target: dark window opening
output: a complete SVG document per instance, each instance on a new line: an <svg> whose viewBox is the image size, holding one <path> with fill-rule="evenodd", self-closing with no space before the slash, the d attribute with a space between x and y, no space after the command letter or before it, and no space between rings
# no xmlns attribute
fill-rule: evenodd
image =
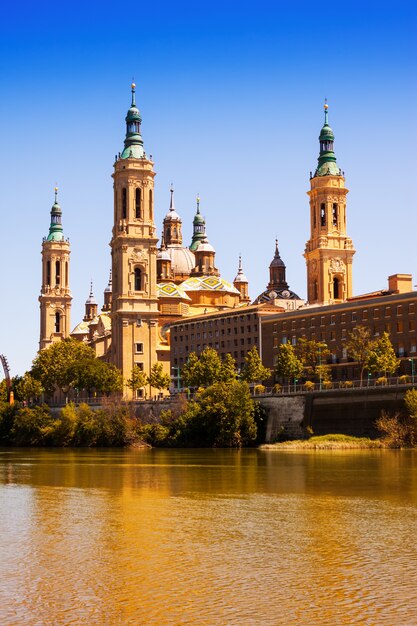
<svg viewBox="0 0 417 626"><path fill-rule="evenodd" d="M151 188L149 191L149 209L150 219L153 220L153 193Z"/></svg>
<svg viewBox="0 0 417 626"><path fill-rule="evenodd" d="M141 291L142 289L142 273L140 269L139 268L135 268L134 273L134 287L135 291Z"/></svg>
<svg viewBox="0 0 417 626"><path fill-rule="evenodd" d="M58 312L56 312L55 315L55 331L56 333L60 333L61 331L61 314Z"/></svg>
<svg viewBox="0 0 417 626"><path fill-rule="evenodd" d="M49 261L47 261L46 268L46 283L49 287L51 284L51 262Z"/></svg>
<svg viewBox="0 0 417 626"><path fill-rule="evenodd" d="M125 219L126 219L127 215L127 192L126 188L123 188L122 191L122 218Z"/></svg>
<svg viewBox="0 0 417 626"><path fill-rule="evenodd" d="M56 261L55 266L55 283L56 285L60 285L60 269L61 269L60 265L60 261Z"/></svg>
<svg viewBox="0 0 417 626"><path fill-rule="evenodd" d="M322 203L320 209L320 214L321 226L325 226L326 224L325 205L326 204Z"/></svg>
<svg viewBox="0 0 417 626"><path fill-rule="evenodd" d="M333 205L332 212L333 226L337 227L338 225L338 206L335 202Z"/></svg>
<svg viewBox="0 0 417 626"><path fill-rule="evenodd" d="M142 217L141 206L141 190L140 188L136 188L135 207L135 216L138 220Z"/></svg>
<svg viewBox="0 0 417 626"><path fill-rule="evenodd" d="M334 278L333 283L333 291L334 299L339 299L340 297L340 282L338 278Z"/></svg>

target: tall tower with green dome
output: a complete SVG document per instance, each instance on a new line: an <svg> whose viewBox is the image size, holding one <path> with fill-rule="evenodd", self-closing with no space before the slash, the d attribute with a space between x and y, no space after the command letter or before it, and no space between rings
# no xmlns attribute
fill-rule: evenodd
<svg viewBox="0 0 417 626"><path fill-rule="evenodd" d="M320 151L317 166L314 175L310 175L311 190L307 192L310 198L310 238L307 242L304 255L307 266L307 288L309 304L321 304L342 302L352 296L352 260L355 253L352 241L347 235L346 216L346 198L348 190L345 186L344 174L338 166L334 150L334 134L328 122L328 106L326 101L324 108L324 123L319 136Z"/></svg>
<svg viewBox="0 0 417 626"><path fill-rule="evenodd" d="M58 201L58 188L55 186L55 200L51 210L51 221L48 236L43 239L42 248L42 284L39 298L40 308L40 349L46 348L53 343L68 337L70 333L70 315L72 298L69 285L70 246L69 240L64 237L62 222L62 211Z"/></svg>
<svg viewBox="0 0 417 626"><path fill-rule="evenodd" d="M158 337L158 312L156 259L158 241L154 219L154 173L152 160L146 155L141 134L141 116L136 104L135 84L132 82L132 96L131 105L126 116L126 132L123 151L117 155L114 165L114 220L111 243L112 265L112 301L111 308L112 330L111 361L122 371L125 385L124 394L127 398L133 394L126 384L131 377L133 367L137 366L148 373L157 361Z"/></svg>

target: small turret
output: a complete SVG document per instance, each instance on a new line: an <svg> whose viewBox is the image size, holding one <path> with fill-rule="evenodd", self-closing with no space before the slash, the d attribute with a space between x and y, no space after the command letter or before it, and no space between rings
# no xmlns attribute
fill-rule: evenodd
<svg viewBox="0 0 417 626"><path fill-rule="evenodd" d="M335 154L333 150L334 146L334 133L328 123L328 109L327 98L324 105L325 120L319 136L320 150L318 161L318 165L316 170L314 176L342 175L340 168L337 166Z"/></svg>
<svg viewBox="0 0 417 626"><path fill-rule="evenodd" d="M240 301L243 303L250 303L250 298L248 294L248 281L242 269L242 265L241 256L239 256L238 272L235 278L233 283L235 288L240 292Z"/></svg>
<svg viewBox="0 0 417 626"><path fill-rule="evenodd" d="M62 211L57 198L58 191L58 187L54 187L55 198L54 203L51 209L51 221L47 241L64 241L64 237L62 223Z"/></svg>
<svg viewBox="0 0 417 626"><path fill-rule="evenodd" d="M286 281L286 267L280 256L278 246L278 241L276 238L275 242L276 244L274 257L270 264L269 268L270 274L270 280L267 289L273 290L288 289L288 285Z"/></svg>
<svg viewBox="0 0 417 626"><path fill-rule="evenodd" d="M193 232L192 241L190 246L190 250L194 252L196 251L202 241L206 238L205 225L205 220L200 212L200 199L198 195L196 200L197 206L196 214L193 221Z"/></svg>
<svg viewBox="0 0 417 626"><path fill-rule="evenodd" d="M102 309L103 312L106 312L111 311L112 297L112 270L110 269L109 279L108 284L104 291L104 303Z"/></svg>
<svg viewBox="0 0 417 626"><path fill-rule="evenodd" d="M90 321L94 319L97 315L97 303L93 294L93 285L91 281L90 288L90 293L88 298L85 303L85 312L84 321Z"/></svg>
<svg viewBox="0 0 417 626"><path fill-rule="evenodd" d="M121 155L120 155L122 159L133 158L143 158L145 154L143 146L143 141L140 130L140 127L142 120L139 109L137 108L135 98L135 92L136 86L133 82L131 86L132 96L131 105L128 111L125 119L126 123L126 136L124 142L124 149Z"/></svg>
<svg viewBox="0 0 417 626"><path fill-rule="evenodd" d="M170 205L169 210L163 221L163 233L165 246L175 245L182 246L182 221L175 208L174 195L174 190L171 184L170 193L171 194L170 201Z"/></svg>

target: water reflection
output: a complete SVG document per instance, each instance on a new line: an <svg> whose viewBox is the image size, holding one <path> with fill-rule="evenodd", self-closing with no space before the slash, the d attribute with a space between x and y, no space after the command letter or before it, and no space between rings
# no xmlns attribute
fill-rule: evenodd
<svg viewBox="0 0 417 626"><path fill-rule="evenodd" d="M417 621L417 606L413 581L417 563L414 548L414 530L417 519L417 455L411 451L365 451L288 453L220 450L3 450L0 454L0 518L2 558L0 562L0 620L2 624L306 624L409 624Z"/></svg>

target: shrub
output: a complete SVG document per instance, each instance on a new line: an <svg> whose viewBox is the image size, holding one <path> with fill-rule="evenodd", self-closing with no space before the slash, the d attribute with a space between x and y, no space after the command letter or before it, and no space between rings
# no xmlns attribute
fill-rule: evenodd
<svg viewBox="0 0 417 626"><path fill-rule="evenodd" d="M353 386L353 381L347 380L340 382L340 387L343 388L352 388Z"/></svg>
<svg viewBox="0 0 417 626"><path fill-rule="evenodd" d="M13 424L10 433L10 442L19 446L44 445L48 444L54 429L54 420L48 407L44 405L31 408L25 407L19 408L14 416Z"/></svg>
<svg viewBox="0 0 417 626"><path fill-rule="evenodd" d="M322 384L322 388L325 389L332 389L333 385L331 381L323 381Z"/></svg>
<svg viewBox="0 0 417 626"><path fill-rule="evenodd" d="M384 376L380 376L382 377L377 378L375 382L377 384L375 385L383 386L387 384L387 378Z"/></svg>
<svg viewBox="0 0 417 626"><path fill-rule="evenodd" d="M277 394L282 392L282 386L278 383L273 386L273 393Z"/></svg>
<svg viewBox="0 0 417 626"><path fill-rule="evenodd" d="M399 376L398 381L398 383L402 384L406 384L410 382L410 376L405 374L406 375L403 375Z"/></svg>
<svg viewBox="0 0 417 626"><path fill-rule="evenodd" d="M265 393L266 387L263 385L259 384L254 387L254 391L255 395L257 395Z"/></svg>
<svg viewBox="0 0 417 626"><path fill-rule="evenodd" d="M398 413L391 415L384 411L382 411L380 417L376 420L375 425L377 429L383 436L384 442L390 447L397 447L413 446L415 442L415 431L411 419L407 417L405 418Z"/></svg>
<svg viewBox="0 0 417 626"><path fill-rule="evenodd" d="M303 386L306 391L310 391L314 390L315 386L315 383L312 381L306 381Z"/></svg>

